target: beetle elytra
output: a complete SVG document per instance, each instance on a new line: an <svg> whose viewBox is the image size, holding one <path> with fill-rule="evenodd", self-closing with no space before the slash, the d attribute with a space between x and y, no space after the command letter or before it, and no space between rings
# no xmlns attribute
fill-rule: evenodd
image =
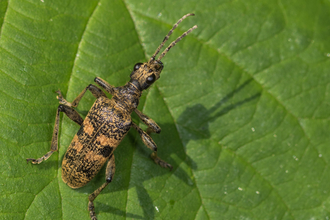
<svg viewBox="0 0 330 220"><path fill-rule="evenodd" d="M174 30L185 18L195 14L187 14L177 21L151 57L148 62L135 64L130 76L131 80L122 86L116 88L97 76L94 80L101 88L112 95L111 99L107 98L106 94L97 86L90 84L70 103L64 99L60 91L57 91L58 95L57 98L60 104L57 109L50 151L43 156L37 159L28 158L27 162L31 161L34 164L38 164L47 159L58 149L58 140L60 112L63 112L73 121L80 125L80 129L74 137L64 156L62 163L62 178L65 183L72 188L79 188L87 184L99 171L106 162L106 182L89 196L89 202L88 207L91 219L96 220L96 216L93 202L100 193L113 179L115 171L115 158L113 152L131 128L132 127L137 130L144 144L153 151L151 158L159 165L165 168L172 170L172 166L157 156L157 146L149 135L151 132L160 133L161 129L154 121L137 109L142 92L155 82L159 78L164 66L161 60L172 47L184 37L198 27L196 25L185 32L168 46L160 55L157 60L156 57ZM88 89L96 99L84 120L75 109ZM133 111L137 114L144 124L148 126L147 132L144 131L130 119Z"/></svg>

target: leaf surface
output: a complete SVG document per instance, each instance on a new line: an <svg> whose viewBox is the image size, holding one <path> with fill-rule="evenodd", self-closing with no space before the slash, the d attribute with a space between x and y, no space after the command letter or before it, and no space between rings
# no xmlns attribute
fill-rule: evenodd
<svg viewBox="0 0 330 220"><path fill-rule="evenodd" d="M132 129L116 151L116 172L114 180L94 201L98 219L328 219L330 215L329 185L330 129L329 122L330 110L329 72L330 62L330 3L326 1L295 0L291 1L210 1L114 1L14 0L0 2L0 106L0 219L90 219L87 208L88 195L105 182L105 168L85 187L74 190L65 185L61 178L61 161L66 150L79 127L65 116L61 117L59 151L39 165L26 164L25 158L39 157L49 151L58 101L54 92L60 89L68 101L72 101L97 75L115 86L125 85L135 63L147 61L175 22L186 13L196 13L195 17L188 17L173 33L171 41L197 23L198 28L176 45L162 60L165 66L160 78L141 98L139 109L157 122L162 128L161 134L151 134L157 144L159 156L173 165L172 172L158 166L149 158L150 150L144 146L137 133ZM86 93L78 107L78 112L84 117L95 100L91 93ZM133 120L144 129L137 116L133 114Z"/></svg>

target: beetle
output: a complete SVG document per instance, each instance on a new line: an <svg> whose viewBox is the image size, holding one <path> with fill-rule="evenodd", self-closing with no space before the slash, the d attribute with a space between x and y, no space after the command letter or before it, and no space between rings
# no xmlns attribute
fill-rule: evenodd
<svg viewBox="0 0 330 220"><path fill-rule="evenodd" d="M123 86L115 87L98 77L94 78L94 82L107 92L113 96L110 100L99 87L92 84L88 85L71 103L64 99L60 91L57 91L58 95L59 105L56 112L55 123L51 143L51 147L50 151L38 159L28 158L27 162L31 161L34 164L39 164L43 161L48 159L54 152L58 150L58 139L60 112L64 112L70 119L80 125L80 128L74 137L64 156L62 163L62 180L70 187L75 189L82 187L92 180L107 161L106 172L106 182L92 193L89 197L88 209L92 220L97 220L93 202L100 193L113 179L115 172L115 160L114 151L131 128L132 127L137 130L144 144L153 151L151 157L155 163L162 167L172 169L171 165L158 157L157 152L157 146L150 136L150 132L160 133L161 129L154 121L137 109L142 92L160 78L160 74L164 67L161 60L172 47L184 37L197 28L197 24L185 32L168 46L160 55L157 60L156 57L174 30L186 17L195 15L191 13L185 15L176 22L157 49L148 62L135 64L133 70L130 75L130 81ZM84 120L75 109L88 89L96 99ZM133 111L137 114L144 124L148 126L147 132L143 131L140 127L131 120L131 114Z"/></svg>

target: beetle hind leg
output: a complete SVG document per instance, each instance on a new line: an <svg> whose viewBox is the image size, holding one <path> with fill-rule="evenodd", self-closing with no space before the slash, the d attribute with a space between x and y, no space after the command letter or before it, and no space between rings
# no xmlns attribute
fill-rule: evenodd
<svg viewBox="0 0 330 220"><path fill-rule="evenodd" d="M92 220L97 220L94 208L94 206L93 202L95 199L101 192L113 179L115 172L115 156L112 154L109 159L106 169L106 182L100 187L91 194L89 196L89 200L88 209L90 213L90 216Z"/></svg>

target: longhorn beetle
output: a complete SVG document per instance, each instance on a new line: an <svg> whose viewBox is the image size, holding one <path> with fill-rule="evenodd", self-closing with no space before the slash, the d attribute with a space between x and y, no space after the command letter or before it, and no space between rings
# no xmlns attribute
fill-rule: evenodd
<svg viewBox="0 0 330 220"><path fill-rule="evenodd" d="M64 156L62 163L62 181L72 188L79 188L87 184L96 175L107 160L106 175L106 182L89 196L89 202L88 207L91 219L96 220L93 201L100 193L113 179L115 172L115 157L113 153L124 137L132 127L137 130L144 144L153 151L151 157L155 163L162 167L172 169L171 165L158 157L157 152L157 146L149 135L151 132L160 133L161 129L154 121L137 109L142 92L146 89L158 79L164 66L161 60L172 47L184 37L198 27L195 25L184 33L169 45L161 54L158 59L154 59L169 38L173 31L186 17L195 15L191 13L184 16L176 22L157 49L148 62L135 64L133 70L130 75L130 81L123 86L118 87L114 87L102 79L97 76L94 80L99 86L112 95L111 99L107 98L106 94L96 86L91 84L86 87L71 103L64 99L60 91L57 91L58 95L57 98L60 104L57 109L50 151L43 156L37 159L27 158L27 162L31 161L34 164L38 164L47 159L58 149L58 139L60 112L64 112L69 118L81 126L79 130L73 139ZM81 99L88 89L95 96L96 100L84 120L75 109L78 105ZM143 131L140 127L131 120L131 114L133 111L137 114L144 124L148 126L147 132Z"/></svg>

